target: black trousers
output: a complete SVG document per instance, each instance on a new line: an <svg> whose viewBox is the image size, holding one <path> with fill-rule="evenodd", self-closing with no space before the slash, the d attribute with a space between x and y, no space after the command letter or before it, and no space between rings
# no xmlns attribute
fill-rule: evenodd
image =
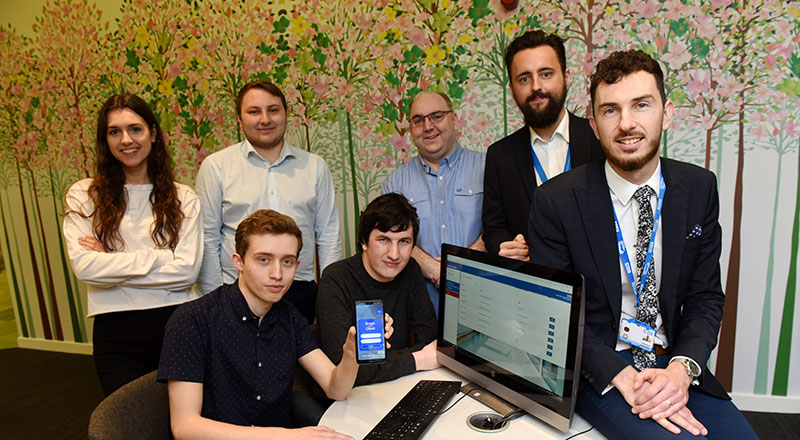
<svg viewBox="0 0 800 440"><path fill-rule="evenodd" d="M165 325L178 305L152 309L106 313L95 316L93 335L93 355L97 373L106 397L127 383L145 374L157 369L164 335Z"/></svg>
<svg viewBox="0 0 800 440"><path fill-rule="evenodd" d="M316 304L318 289L316 281L299 281L295 280L283 298L292 303L309 322L309 324L313 324L315 318Z"/></svg>

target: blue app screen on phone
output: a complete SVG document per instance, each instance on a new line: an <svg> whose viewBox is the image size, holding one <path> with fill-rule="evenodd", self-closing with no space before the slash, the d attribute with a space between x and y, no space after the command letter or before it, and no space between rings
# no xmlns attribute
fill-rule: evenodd
<svg viewBox="0 0 800 440"><path fill-rule="evenodd" d="M356 308L358 361L381 360L385 358L385 350L383 330L383 311L381 302L373 303L357 303Z"/></svg>

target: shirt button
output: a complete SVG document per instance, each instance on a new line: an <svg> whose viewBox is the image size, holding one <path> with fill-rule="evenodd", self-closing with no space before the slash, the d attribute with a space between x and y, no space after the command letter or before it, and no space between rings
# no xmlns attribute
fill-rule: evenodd
<svg viewBox="0 0 800 440"><path fill-rule="evenodd" d="M441 204L443 205L445 203L444 200L441 200L440 203Z"/></svg>
<svg viewBox="0 0 800 440"><path fill-rule="evenodd" d="M259 394L257 397L256 395L256 400L261 400L261 396Z"/></svg>
<svg viewBox="0 0 800 440"><path fill-rule="evenodd" d="M262 363L260 362L258 362L258 366L259 368L262 367Z"/></svg>
<svg viewBox="0 0 800 440"><path fill-rule="evenodd" d="M443 180L443 176L439 176L439 180Z"/></svg>
<svg viewBox="0 0 800 440"><path fill-rule="evenodd" d="M442 226L442 229L444 229L446 228L445 224L442 224L441 228Z"/></svg>
<svg viewBox="0 0 800 440"><path fill-rule="evenodd" d="M246 315L245 317L244 315L242 318L243 321L246 321L247 319Z"/></svg>
<svg viewBox="0 0 800 440"><path fill-rule="evenodd" d="M470 195L471 194L474 192L471 190L468 191Z"/></svg>

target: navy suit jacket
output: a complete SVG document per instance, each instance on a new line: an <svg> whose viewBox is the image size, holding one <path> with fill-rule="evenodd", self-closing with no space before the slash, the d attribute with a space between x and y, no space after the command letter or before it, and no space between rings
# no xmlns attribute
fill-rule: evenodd
<svg viewBox="0 0 800 440"><path fill-rule="evenodd" d="M612 204L604 168L604 161L596 161L550 180L537 190L534 196L530 221L531 260L536 263L580 273L585 277L586 289L585 295L586 307L582 361L582 386L591 385L600 393L621 370L629 364L618 355L615 348L621 311L621 278ZM718 221L719 202L715 174L694 165L662 158L661 167L666 186L660 225L662 229L662 272L660 276L659 304L671 356L682 355L694 359L703 369L699 388L716 397L730 399L721 385L705 366L718 337L725 298L721 287L719 261L721 249L721 230Z"/></svg>
<svg viewBox="0 0 800 440"><path fill-rule="evenodd" d="M500 243L513 240L517 234L522 234L529 244L528 229L528 221L533 193L537 186L532 158L530 128L526 125L517 131L491 145L487 151L484 181L484 191L482 215L483 236L488 252L498 254ZM604 156L602 149L587 120L568 113L571 163L573 168Z"/></svg>

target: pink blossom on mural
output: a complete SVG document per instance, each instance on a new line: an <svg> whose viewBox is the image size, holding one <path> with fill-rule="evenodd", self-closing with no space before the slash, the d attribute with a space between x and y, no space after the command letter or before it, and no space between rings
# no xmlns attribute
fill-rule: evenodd
<svg viewBox="0 0 800 440"><path fill-rule="evenodd" d="M660 9L662 5L659 1L653 0L645 1L638 7L638 13L641 17L651 19L649 18L653 18Z"/></svg>
<svg viewBox="0 0 800 440"><path fill-rule="evenodd" d="M701 14L694 18L695 29L699 38L712 40L717 32L716 26L712 17L704 14Z"/></svg>
<svg viewBox="0 0 800 440"><path fill-rule="evenodd" d="M663 5L665 11L661 16L666 20L678 20L684 17L684 14L686 14L686 6L682 4L681 0L667 0Z"/></svg>
<svg viewBox="0 0 800 440"><path fill-rule="evenodd" d="M782 130L785 134L790 136L795 135L800 135L800 121L796 121L792 118L787 118L783 123L781 127Z"/></svg>
<svg viewBox="0 0 800 440"><path fill-rule="evenodd" d="M410 147L405 136L401 136L400 134L396 133L390 138L390 143L396 151L403 151L409 149Z"/></svg>
<svg viewBox="0 0 800 440"><path fill-rule="evenodd" d="M583 73L589 76L594 68L595 63L592 61L587 61L583 63Z"/></svg>
<svg viewBox="0 0 800 440"><path fill-rule="evenodd" d="M680 40L670 42L668 53L663 55L662 60L672 69L679 69L691 60L692 56L688 49L687 44Z"/></svg>
<svg viewBox="0 0 800 440"><path fill-rule="evenodd" d="M667 43L667 39L662 34L655 39L655 43L659 51L659 52L663 52L665 48Z"/></svg>
<svg viewBox="0 0 800 440"><path fill-rule="evenodd" d="M25 134L25 143L29 148L34 149L35 149L38 144L40 137L41 136L39 131L32 131L34 132L29 132Z"/></svg>
<svg viewBox="0 0 800 440"><path fill-rule="evenodd" d="M714 50L707 55L705 60L711 68L718 69L722 67L726 64L727 60L727 55L723 49L718 51Z"/></svg>
<svg viewBox="0 0 800 440"><path fill-rule="evenodd" d="M774 94L774 90L764 84L759 84L754 88L752 92L754 100L758 102L769 102Z"/></svg>
<svg viewBox="0 0 800 440"><path fill-rule="evenodd" d="M744 87L737 78L731 75L727 75L718 80L718 83L716 88L718 95L725 97L729 96L733 96L739 93Z"/></svg>
<svg viewBox="0 0 800 440"><path fill-rule="evenodd" d="M380 161L379 163L384 167L388 169L394 169L395 167L395 163L393 158L389 156L384 156Z"/></svg>
<svg viewBox="0 0 800 440"><path fill-rule="evenodd" d="M760 141L769 136L768 131L765 125L761 124L751 124L749 131L749 135L752 139L756 141Z"/></svg>
<svg viewBox="0 0 800 440"><path fill-rule="evenodd" d="M330 89L330 85L325 78L318 78L314 85L314 92L319 95L323 95L327 93Z"/></svg>
<svg viewBox="0 0 800 440"><path fill-rule="evenodd" d="M427 34L423 28L417 27L413 27L406 32L406 35L411 43L418 46L426 46L429 42L427 38Z"/></svg>

